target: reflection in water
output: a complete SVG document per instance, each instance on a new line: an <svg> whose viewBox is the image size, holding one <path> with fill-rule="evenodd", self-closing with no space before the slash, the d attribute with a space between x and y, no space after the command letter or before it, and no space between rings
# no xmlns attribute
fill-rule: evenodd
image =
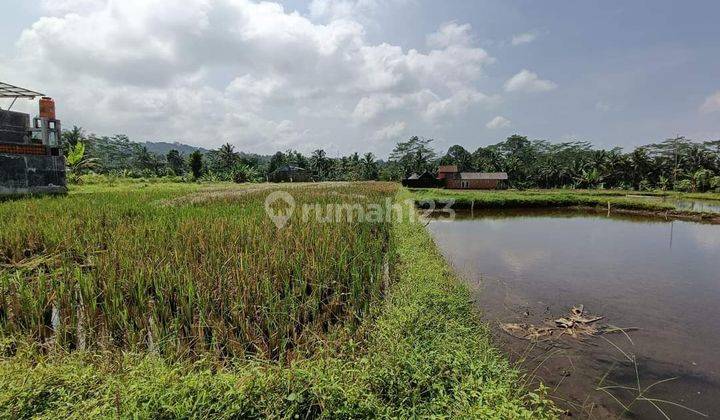
<svg viewBox="0 0 720 420"><path fill-rule="evenodd" d="M653 397L674 401L720 417L720 358L716 353L720 343L720 227L683 221L669 222L631 217L609 217L568 212L567 210L475 211L476 218L459 219L453 222L432 222L429 228L445 257L468 282L485 317L492 324L503 322L541 323L544 319L563 314L573 305L582 304L591 312L605 316L608 323L623 327L638 327L629 340L622 335L603 336L628 353L636 355L643 387L657 380L673 377L679 378L653 387ZM584 399L601 405L594 414L620 407L604 394L594 390L599 378L610 371L606 380L625 386L637 383L634 368L615 347L602 339L594 339L590 344L565 343L557 356L545 361L538 371L545 382L557 389L557 395L575 402L575 413ZM507 350L543 359L548 349L527 352L527 343L497 333ZM647 403L635 402L634 410L641 418L656 418L660 413ZM667 405L662 408L674 418L688 417L692 413ZM625 402L632 400L632 393L615 389L613 393Z"/></svg>

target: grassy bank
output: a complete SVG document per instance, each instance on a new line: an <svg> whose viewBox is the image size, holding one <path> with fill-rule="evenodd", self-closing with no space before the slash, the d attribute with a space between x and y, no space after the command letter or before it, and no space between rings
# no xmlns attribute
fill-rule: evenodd
<svg viewBox="0 0 720 420"><path fill-rule="evenodd" d="M608 201L615 208L639 210L670 210L674 207L660 203L636 200L610 195L592 195L567 191L516 191L512 190L500 191L426 189L414 191L418 201L424 200L442 202L450 200L454 201L453 207L458 209L481 208L563 207L576 206L607 206Z"/></svg>
<svg viewBox="0 0 720 420"><path fill-rule="evenodd" d="M2 242L6 264L58 253L57 249L84 250L102 241L130 254L117 253L120 263L103 262L79 252L83 266L59 272L85 277L97 267L108 267L90 285L97 287L119 284L117 291L83 295L84 282L73 288L62 286L65 277L39 279L54 267L24 267L31 272L17 273L17 266L3 272L4 297L0 367L0 417L21 418L38 417L257 418L462 416L492 418L551 418L555 410L540 394L524 390L521 377L492 346L487 332L471 309L468 292L456 279L420 223L405 219L385 225L335 227L326 233L319 224L291 221L287 248L271 251L260 241L245 249L231 233L252 233L252 224L263 226L251 197L263 198L267 190L243 193L220 186L210 191L189 191L201 200L177 201L178 191L152 190L153 201L139 191L125 191L111 200L102 193L0 204L0 213L17 216L4 224ZM64 339L48 342L47 322L52 323L52 304L58 296L76 300L59 308L99 305L110 295L156 320L142 328L145 317L109 304L95 314L100 325L110 316L127 324L108 323L125 339L77 350L77 320ZM186 320L189 328L203 327L196 334L233 334L233 341L246 340L240 351L218 355L217 339L190 340L169 325L168 303L160 304L160 296L182 296L215 323ZM275 272L287 274L266 281L250 307L267 315L227 312L233 317L216 319L216 311L246 297L235 290L249 279ZM288 316L301 318L312 307L317 320L333 307L334 331L318 320L305 325L314 338L298 342L283 326ZM304 350L293 352L286 346L281 359L265 349L270 336L260 336L255 342L239 328L227 329L245 320ZM358 184L306 190L304 200L332 200L358 193ZM393 267L390 285L380 300L377 268L385 250L390 250ZM318 289L329 283L342 297L343 306L321 306L340 298L317 299L307 285ZM158 349L148 348L147 333L161 327L173 338ZM183 245L199 254L192 262L202 268L186 277L176 255L191 256ZM142 226L135 241L111 237L125 231L131 221ZM53 227L35 227L55 213L70 212ZM119 218L101 217L109 200L118 210ZM303 277L303 288L296 289L282 279ZM196 349L194 357L176 357L177 349ZM37 216L25 223L17 212L21 209ZM199 289L216 290L212 278L220 284L218 293L207 295ZM68 239L69 232L87 232L78 239ZM247 253L258 259L239 263ZM17 318L16 308L30 313ZM375 189L377 199L389 192ZM147 243L163 243L162 250ZM257 232L266 241L278 241ZM18 285L18 277L31 285ZM411 197L403 190L399 199ZM60 318L72 320L72 312ZM159 257L146 262L147 255ZM142 203L156 203L145 209ZM91 200L83 204L71 200Z"/></svg>
<svg viewBox="0 0 720 420"><path fill-rule="evenodd" d="M608 196L621 197L632 196L665 197L675 199L720 200L720 193L709 192L701 193L696 193L673 191L664 191L660 190L646 191L621 190L611 189L529 189L520 191L527 194L550 194L565 193L596 196Z"/></svg>
<svg viewBox="0 0 720 420"><path fill-rule="evenodd" d="M679 210L670 204L625 196L616 191L564 190L531 190L525 191L507 190L491 191L469 190L419 189L412 192L419 206L426 208L432 202L439 208L449 204L452 208L460 210L470 209L541 208L581 207L586 209L607 211L608 207L614 212L667 218L689 219L713 223L720 223L720 218L719 214Z"/></svg>

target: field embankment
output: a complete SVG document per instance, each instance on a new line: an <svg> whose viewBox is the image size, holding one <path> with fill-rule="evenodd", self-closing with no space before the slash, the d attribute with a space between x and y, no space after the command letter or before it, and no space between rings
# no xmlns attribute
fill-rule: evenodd
<svg viewBox="0 0 720 420"><path fill-rule="evenodd" d="M426 208L433 206L439 209L447 206L456 210L469 210L515 208L580 208L590 211L598 211L645 216L691 220L716 224L720 223L720 215L713 213L708 213L680 210L669 204L645 200L621 195L615 191L531 190L527 191L505 190L496 191L425 189L418 189L413 191L414 198L419 207Z"/></svg>
<svg viewBox="0 0 720 420"><path fill-rule="evenodd" d="M117 192L79 193L64 197L12 201L0 204L0 341L0 417L19 417L260 418L463 416L493 418L552 418L556 410L542 395L523 388L523 378L490 343L488 333L472 310L467 291L451 272L421 223L405 218L383 223L350 221L331 223L300 220L297 211L284 229L278 230L265 216L263 202L268 190L212 195L210 200L172 201L183 194L198 193L197 188L155 186L151 188L125 188ZM291 190L298 203L357 203L384 205L396 193L393 184L371 183ZM392 261L391 282L384 278L384 262Z"/></svg>

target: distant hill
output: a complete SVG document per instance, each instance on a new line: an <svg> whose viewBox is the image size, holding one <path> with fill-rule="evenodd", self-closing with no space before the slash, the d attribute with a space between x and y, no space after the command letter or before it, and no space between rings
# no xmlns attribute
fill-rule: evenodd
<svg viewBox="0 0 720 420"><path fill-rule="evenodd" d="M197 149L202 153L206 154L211 151L210 149L189 145L177 142L151 142L141 142L138 144L145 146L148 150L148 151L157 155L166 155L169 151L174 149L179 151L182 155L187 156ZM246 153L238 150L238 154L241 158L248 159L255 159L259 164L264 164L270 161L271 157L270 155L261 155L253 153Z"/></svg>
<svg viewBox="0 0 720 420"><path fill-rule="evenodd" d="M187 156L194 151L198 150L203 153L206 153L210 150L203 148L189 145L177 142L147 142L139 143L146 147L152 153L160 155L166 155L169 151L174 149L179 151L182 154Z"/></svg>

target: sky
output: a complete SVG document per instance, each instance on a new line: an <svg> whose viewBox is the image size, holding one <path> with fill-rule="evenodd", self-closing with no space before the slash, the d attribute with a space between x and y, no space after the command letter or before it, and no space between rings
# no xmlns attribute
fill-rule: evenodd
<svg viewBox="0 0 720 420"><path fill-rule="evenodd" d="M633 147L679 135L699 140L720 139L720 2L715 0L676 1L664 0L542 1L524 0L314 0L310 1L186 0L180 3L168 0L3 0L0 29L0 81L39 91L55 98L58 115L66 128L76 125L98 135L127 134L135 141L175 141L214 148L228 141L241 151L267 154L292 148L306 153L322 147L330 156L369 151L384 159L397 143L414 135L435 139L434 146L440 153L457 143L472 151L515 134L554 141L588 140L598 147ZM25 102L14 107L34 112L38 104Z"/></svg>

